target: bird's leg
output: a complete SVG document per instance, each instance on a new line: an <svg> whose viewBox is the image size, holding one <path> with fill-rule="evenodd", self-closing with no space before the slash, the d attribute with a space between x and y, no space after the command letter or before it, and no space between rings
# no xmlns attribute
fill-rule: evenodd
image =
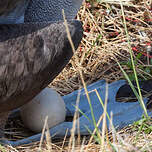
<svg viewBox="0 0 152 152"><path fill-rule="evenodd" d="M6 113L0 113L0 138L3 137L4 137L4 131L6 122L8 118L9 112L4 112Z"/></svg>

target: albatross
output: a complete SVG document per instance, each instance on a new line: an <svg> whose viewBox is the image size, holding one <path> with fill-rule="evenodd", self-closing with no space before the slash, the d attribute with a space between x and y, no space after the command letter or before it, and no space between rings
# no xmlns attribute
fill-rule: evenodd
<svg viewBox="0 0 152 152"><path fill-rule="evenodd" d="M0 7L5 9L0 12L0 80L0 136L3 137L3 130L8 116L10 111L19 107L25 104L31 100L45 88L63 69L72 57L73 53L72 49L68 40L65 26L63 20L62 13L62 9L64 9L66 17L68 21L68 25L72 40L76 49L77 49L82 38L83 32L82 26L80 21L74 19L82 3L82 0L14 0L0 0Z"/></svg>

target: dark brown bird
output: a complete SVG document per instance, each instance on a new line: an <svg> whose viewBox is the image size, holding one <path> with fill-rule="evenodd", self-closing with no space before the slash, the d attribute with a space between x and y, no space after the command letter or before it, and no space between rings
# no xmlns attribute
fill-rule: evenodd
<svg viewBox="0 0 152 152"><path fill-rule="evenodd" d="M36 19L34 18L35 10L37 11L41 8L47 9L44 7L48 6L48 11L49 12L51 7L48 5L55 4L53 3L47 3L50 1L38 0L31 0L24 14L29 21L25 20L24 23L16 24L0 24L0 88L0 125L1 135L2 135L6 120L10 111L14 109L19 107L28 102L39 93L43 89L59 74L69 61L73 54L70 44L68 40L66 30L63 21L57 21L62 19L58 17L52 21L48 14L46 10L45 12L48 16L44 22L40 16ZM80 22L76 20L72 20L73 21L68 21L68 25L75 48L77 48L81 40L83 31L82 26ZM2 0L0 2L1 6L5 4L9 5L13 4L12 7L6 7L8 11L3 10L2 13L8 13L9 17L9 11L16 9L17 3L20 1L7 0L7 3ZM39 5L32 2L42 2L46 5ZM28 9L31 12L28 16ZM66 2L71 5L69 0ZM72 6L75 7L75 3L74 2ZM58 11L54 14L58 14L59 9ZM35 8L33 4L38 7ZM43 12L40 10L43 16ZM32 21L30 21L30 16L31 18ZM76 5L76 10L78 7ZM71 15L73 11L72 9ZM73 14L73 16L77 14ZM71 19L71 17L67 18ZM57 22L53 22L56 20ZM62 15L55 15L58 16Z"/></svg>

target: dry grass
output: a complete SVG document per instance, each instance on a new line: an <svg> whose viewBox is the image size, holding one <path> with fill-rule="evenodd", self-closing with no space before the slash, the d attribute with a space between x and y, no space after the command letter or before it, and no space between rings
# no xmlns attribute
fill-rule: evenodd
<svg viewBox="0 0 152 152"><path fill-rule="evenodd" d="M112 0L108 3L102 3L100 4L94 1L87 3L85 2L78 14L77 18L83 22L84 32L84 36L81 44L76 53L81 67L86 84L89 84L96 81L100 79L105 79L110 82L124 78L124 77L117 64L116 63L116 59L120 62L127 73L131 76L133 70L128 66L129 56L129 52L124 28L122 20L121 9L118 1L112 2ZM151 78L152 71L150 61L151 63L152 39L152 0L133 0L131 1L125 1L124 8L131 45L133 47L135 59L138 61L136 65L136 69L141 79L147 79ZM141 132L138 135L139 129L134 126L129 126L120 131L113 133L108 133L107 140L111 141L117 152L118 151L144 151L148 152L152 151L152 132L148 134ZM50 86L55 88L61 95L67 94L79 88L82 84L75 60L75 55L70 62L63 71L54 81ZM69 139L62 140L56 141L52 141L51 145L52 151L88 151L93 152L100 151L101 146L97 144L93 141L88 145L89 137L81 137L81 141L75 141L75 145L74 149L69 149L68 145ZM25 130L20 120L10 120L9 125L10 128L14 128L15 124L17 124L17 128L14 129L15 131L13 138L16 137L17 139L26 137L30 135L29 131ZM39 142L30 145L22 146L16 148L8 147L1 147L7 151L28 151L26 152L34 151L38 151L39 146ZM48 143L43 143L41 151L51 151L48 147ZM107 142L105 144L106 151L114 151L111 145ZM139 52L143 55L138 59ZM152 122L147 122L151 125L152 125Z"/></svg>
<svg viewBox="0 0 152 152"><path fill-rule="evenodd" d="M116 5L104 3L100 4L95 3L92 7L89 3L85 3L78 14L78 18L83 22L84 30L84 37L80 46L76 54L79 58L83 72L86 84L89 84L100 79L105 79L109 82L123 78L123 75L119 68L115 62L116 58L120 61L124 61L126 62L130 59L126 37L122 20L120 5ZM129 34L131 38L131 43L132 47L136 48L143 53L147 54L148 48L152 48L146 44L149 42L151 46L152 32L151 28L152 22L152 16L150 10L147 8L150 7L150 1L143 2L135 4L129 3L133 5L131 7L125 6L125 12ZM57 90L59 92L64 95L71 92L79 87L80 82L80 78L75 61L75 56L59 76L55 80L52 84ZM147 74L140 68L138 68L139 65L148 66L146 62L141 62L147 60L147 59L144 55L137 66L137 71L144 77L151 77L151 75L147 73ZM125 64L124 69L131 72ZM150 18L148 22L143 20L147 20L147 18Z"/></svg>

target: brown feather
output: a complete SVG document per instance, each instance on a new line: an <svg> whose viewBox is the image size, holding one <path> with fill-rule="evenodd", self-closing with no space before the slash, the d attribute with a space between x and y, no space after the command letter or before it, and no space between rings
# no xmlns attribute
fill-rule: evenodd
<svg viewBox="0 0 152 152"><path fill-rule="evenodd" d="M67 38L67 35L63 21L60 23L48 24L43 28L25 35L21 35L17 37L15 31L17 30L18 34L21 34L21 31L25 30L27 32L28 29L35 29L37 24L28 24L24 26L23 24L16 25L10 26L6 26L0 25L0 39L5 35L11 36L14 31L14 38L7 38L9 39L2 42L1 40L0 45L0 90L0 112L6 112L10 110L14 109L30 101L34 97L52 81L62 70L69 61L73 54L70 44ZM72 21L69 25L69 29L70 29L73 42L76 48L77 48L81 40L82 36L82 27L80 21ZM8 27L9 33L7 30Z"/></svg>

